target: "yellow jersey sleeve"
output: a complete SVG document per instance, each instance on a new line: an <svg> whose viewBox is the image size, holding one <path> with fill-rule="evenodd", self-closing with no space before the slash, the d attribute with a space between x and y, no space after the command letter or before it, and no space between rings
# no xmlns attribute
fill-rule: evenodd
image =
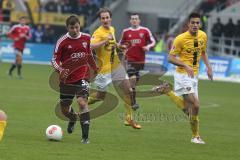
<svg viewBox="0 0 240 160"><path fill-rule="evenodd" d="M206 52L207 46L207 36L205 32L203 35L203 42L204 40L203 48L203 52Z"/></svg>
<svg viewBox="0 0 240 160"><path fill-rule="evenodd" d="M96 31L95 31L92 36L91 39L91 43L94 44L95 44L102 41L103 40L99 33Z"/></svg>
<svg viewBox="0 0 240 160"><path fill-rule="evenodd" d="M173 55L178 55L182 52L182 48L181 39L178 37L176 37L173 43L173 45L170 51L170 54Z"/></svg>

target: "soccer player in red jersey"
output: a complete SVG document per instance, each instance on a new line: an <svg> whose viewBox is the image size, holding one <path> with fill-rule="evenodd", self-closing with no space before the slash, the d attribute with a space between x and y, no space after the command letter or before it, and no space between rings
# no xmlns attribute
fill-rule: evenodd
<svg viewBox="0 0 240 160"><path fill-rule="evenodd" d="M90 121L90 117L89 113L87 100L89 95L89 90L90 70L93 69L97 73L97 67L90 48L90 35L80 32L80 22L77 16L73 15L68 17L66 21L66 25L68 32L60 38L57 42L52 60L52 64L55 69L59 72L60 76L60 104L62 113L69 119L68 127L67 129L68 133L72 133L77 119L78 115L80 116L80 122L82 130L82 143L89 143L88 137ZM71 108L72 101L75 96L76 96L79 109L82 113L78 114Z"/></svg>
<svg viewBox="0 0 240 160"><path fill-rule="evenodd" d="M26 17L20 17L19 22L19 24L14 25L6 35L14 41L13 46L15 51L14 51L16 56L15 61L11 66L8 73L11 77L12 75L12 71L17 67L18 78L20 79L22 78L21 74L22 62L23 49L24 51L26 41L31 38L30 28L27 24L26 26L27 21Z"/></svg>
<svg viewBox="0 0 240 160"><path fill-rule="evenodd" d="M120 44L126 45L128 49L127 50L125 57L126 57L127 65L127 72L130 79L131 86L133 90L133 97L135 108L139 107L137 103L136 102L136 84L139 80L140 76L138 72L144 68L145 58L145 53L150 50L150 48L154 47L155 43L155 40L151 32L148 28L141 26L140 25L140 19L139 14L134 13L130 15L130 21L131 27L127 28L123 30L122 35L120 42Z"/></svg>

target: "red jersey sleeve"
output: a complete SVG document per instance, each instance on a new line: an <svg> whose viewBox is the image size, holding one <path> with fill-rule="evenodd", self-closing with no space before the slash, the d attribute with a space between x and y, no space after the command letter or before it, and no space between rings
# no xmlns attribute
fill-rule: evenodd
<svg viewBox="0 0 240 160"><path fill-rule="evenodd" d="M155 46L156 42L150 30L148 29L146 29L147 33L147 37L149 42L150 42L147 46L149 49Z"/></svg>
<svg viewBox="0 0 240 160"><path fill-rule="evenodd" d="M55 47L54 52L51 63L52 63L53 69L54 67L57 71L61 72L63 72L61 71L65 69L61 67L62 51L62 39L59 39L57 42L56 46Z"/></svg>
<svg viewBox="0 0 240 160"><path fill-rule="evenodd" d="M12 27L8 33L7 34L8 37L14 40L16 37L17 39L17 35L16 33L15 35L17 26L15 25L13 26Z"/></svg>

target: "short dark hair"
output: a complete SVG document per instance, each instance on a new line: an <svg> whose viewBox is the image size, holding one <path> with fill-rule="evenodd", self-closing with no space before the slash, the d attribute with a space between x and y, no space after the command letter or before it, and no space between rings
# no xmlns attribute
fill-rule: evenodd
<svg viewBox="0 0 240 160"><path fill-rule="evenodd" d="M98 15L99 18L101 18L101 13L108 12L110 16L111 17L112 17L112 13L110 9L106 8L100 8L100 10L99 10L97 15Z"/></svg>
<svg viewBox="0 0 240 160"><path fill-rule="evenodd" d="M134 12L129 14L131 15L129 16L138 15L139 17L139 13Z"/></svg>
<svg viewBox="0 0 240 160"><path fill-rule="evenodd" d="M71 25L75 25L76 23L80 24L80 22L77 15L73 15L69 16L66 20L66 26Z"/></svg>
<svg viewBox="0 0 240 160"><path fill-rule="evenodd" d="M191 18L201 18L200 14L196 12L192 12L189 16L188 18L189 22Z"/></svg>

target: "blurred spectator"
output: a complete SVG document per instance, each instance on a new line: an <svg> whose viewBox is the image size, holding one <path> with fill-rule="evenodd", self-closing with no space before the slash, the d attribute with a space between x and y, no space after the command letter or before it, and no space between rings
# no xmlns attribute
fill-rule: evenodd
<svg viewBox="0 0 240 160"><path fill-rule="evenodd" d="M53 0L51 0L47 2L45 6L45 10L48 12L57 12L58 10L58 3L57 3Z"/></svg>
<svg viewBox="0 0 240 160"><path fill-rule="evenodd" d="M166 36L165 37L163 33L162 35L157 34L156 36L157 40L157 42L154 48L154 51L157 52L162 52L166 51L166 46L165 42L166 38L165 40Z"/></svg>
<svg viewBox="0 0 240 160"><path fill-rule="evenodd" d="M233 22L232 17L231 19L230 17L228 22L224 27L224 36L227 38L233 38L234 37L235 29L236 28L234 23Z"/></svg>
<svg viewBox="0 0 240 160"><path fill-rule="evenodd" d="M37 28L34 30L33 35L33 41L37 43L42 43L43 41L44 32L42 27L43 26L39 24L38 26L37 24Z"/></svg>
<svg viewBox="0 0 240 160"><path fill-rule="evenodd" d="M220 18L217 18L217 21L214 25L213 23L213 27L211 29L212 36L220 38L222 36L224 28L224 25L222 23Z"/></svg>
<svg viewBox="0 0 240 160"><path fill-rule="evenodd" d="M232 17L231 19L230 17L228 22L224 27L224 35L226 39L225 42L226 45L230 46L232 45L231 43L231 39L228 38L232 38L234 37L235 29L235 25L233 24ZM230 53L230 49L228 47L227 49L226 47L225 51L228 55Z"/></svg>
<svg viewBox="0 0 240 160"><path fill-rule="evenodd" d="M235 41L235 45L238 47L240 47L240 20L238 20L237 23L235 31L235 35L234 33L236 40Z"/></svg>
<svg viewBox="0 0 240 160"><path fill-rule="evenodd" d="M221 20L218 16L217 21L214 25L213 23L213 28L212 26L211 31L213 38L213 40L212 38L214 44L212 48L214 52L215 51L218 51L219 39L222 37L224 29L224 26L221 22Z"/></svg>
<svg viewBox="0 0 240 160"><path fill-rule="evenodd" d="M47 24L44 26L44 30L43 41L45 43L54 43L54 31L49 24Z"/></svg>
<svg viewBox="0 0 240 160"><path fill-rule="evenodd" d="M3 0L2 5L2 11L3 17L3 21L8 22L10 21L11 13L11 11L15 8L15 4L11 1L13 0Z"/></svg>
<svg viewBox="0 0 240 160"><path fill-rule="evenodd" d="M166 44L167 52L169 53L172 48L173 42L175 38L175 36L173 35L166 35Z"/></svg>
<svg viewBox="0 0 240 160"><path fill-rule="evenodd" d="M71 5L70 4L69 0L64 0L60 1L60 4L62 13L71 13L72 11L73 10Z"/></svg>

